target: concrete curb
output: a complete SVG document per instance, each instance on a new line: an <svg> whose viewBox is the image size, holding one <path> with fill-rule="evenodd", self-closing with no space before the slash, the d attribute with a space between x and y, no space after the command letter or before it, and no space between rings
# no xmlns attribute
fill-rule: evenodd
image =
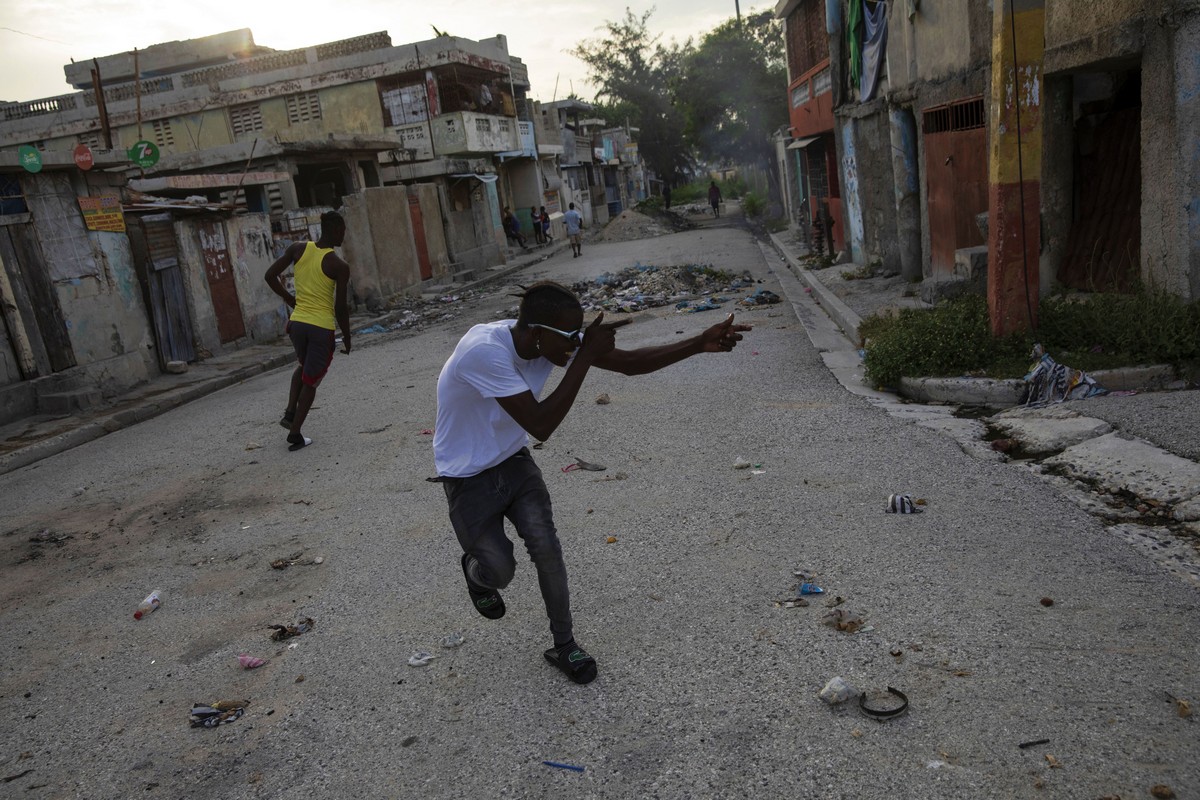
<svg viewBox="0 0 1200 800"><path fill-rule="evenodd" d="M803 268L797 259L776 233L769 233L771 241L796 275L809 289L826 312L841 329L853 345L857 348L861 340L859 329L862 319L808 270Z"/></svg>

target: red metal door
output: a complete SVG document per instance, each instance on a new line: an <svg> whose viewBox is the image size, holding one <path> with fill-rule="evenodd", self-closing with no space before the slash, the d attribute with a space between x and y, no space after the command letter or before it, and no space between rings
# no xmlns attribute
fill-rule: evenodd
<svg viewBox="0 0 1200 800"><path fill-rule="evenodd" d="M423 217L418 196L410 193L408 197L413 239L416 248L419 264L421 280L432 279L432 268L430 260L423 222Z"/></svg>
<svg viewBox="0 0 1200 800"><path fill-rule="evenodd" d="M988 210L988 179L987 146L984 109L981 99L972 99L925 111L923 118L932 273L936 276L953 274L956 249L985 245L985 240L976 223L976 216Z"/></svg>
<svg viewBox="0 0 1200 800"><path fill-rule="evenodd" d="M986 129L980 129L939 133L925 136L926 165L932 270L934 274L950 274L954 271L955 250L986 244L974 217L988 211Z"/></svg>
<svg viewBox="0 0 1200 800"><path fill-rule="evenodd" d="M227 343L243 337L245 332L235 280L227 247L223 225L219 222L205 222L199 224L198 229L205 269L221 343Z"/></svg>

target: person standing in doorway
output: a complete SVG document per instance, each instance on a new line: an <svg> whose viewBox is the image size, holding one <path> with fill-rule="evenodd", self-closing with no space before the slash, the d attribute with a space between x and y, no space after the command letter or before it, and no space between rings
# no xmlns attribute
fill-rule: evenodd
<svg viewBox="0 0 1200 800"><path fill-rule="evenodd" d="M573 253L573 257L577 257L581 256L581 251L582 237L581 233L582 227L582 219L573 202L569 204L569 209L564 215L564 222Z"/></svg>
<svg viewBox="0 0 1200 800"><path fill-rule="evenodd" d="M536 206L531 206L530 211L530 216L535 238L536 244L545 244L545 239L541 223L541 217Z"/></svg>
<svg viewBox="0 0 1200 800"><path fill-rule="evenodd" d="M301 449L313 443L301 430L315 398L316 391L331 363L335 348L335 323L342 330L344 354L351 352L351 332L347 298L350 267L333 250L344 242L345 222L339 213L330 211L321 216L321 233L317 242L295 242L268 269L264 279L272 290L292 309L286 329L292 341L299 363L292 375L288 403L280 424L288 430L287 441L292 452ZM294 265L295 296L288 292L282 281L283 272Z"/></svg>
<svg viewBox="0 0 1200 800"><path fill-rule="evenodd" d="M667 344L624 351L615 347L615 329L629 320L604 324L602 312L585 328L581 302L568 288L553 282L540 282L523 290L517 318L475 325L461 339L439 374L433 448L438 477L448 501L450 520L463 552L461 564L470 601L477 612L492 621L505 616L506 607L500 593L512 580L516 566L513 543L505 533L504 519L511 521L534 563L554 644L543 657L578 685L591 682L597 675L596 661L574 639L566 569L545 481L527 446L530 435L544 441L556 431L573 405L590 368L597 367L627 375L647 374L702 353L731 352L750 326L733 324L733 315L693 337ZM566 368L558 386L544 399L538 399L554 367Z"/></svg>
<svg viewBox="0 0 1200 800"><path fill-rule="evenodd" d="M721 191L713 179L708 190L708 199L713 211L714 217L719 217L719 210L722 199Z"/></svg>

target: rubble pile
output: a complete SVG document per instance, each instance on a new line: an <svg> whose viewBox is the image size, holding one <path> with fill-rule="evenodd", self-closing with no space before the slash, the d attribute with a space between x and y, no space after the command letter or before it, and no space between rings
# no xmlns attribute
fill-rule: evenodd
<svg viewBox="0 0 1200 800"><path fill-rule="evenodd" d="M675 232L673 227L647 215L631 210L626 210L608 223L598 237L596 241L615 242L622 242L655 237Z"/></svg>
<svg viewBox="0 0 1200 800"><path fill-rule="evenodd" d="M738 274L704 265L691 264L659 267L639 264L616 273L606 273L594 279L576 283L571 287L587 311L599 310L629 312L673 304L681 311L715 309L718 304L735 299L721 294L748 290L756 285L748 270ZM706 298L703 304L695 304L692 300L699 297Z"/></svg>

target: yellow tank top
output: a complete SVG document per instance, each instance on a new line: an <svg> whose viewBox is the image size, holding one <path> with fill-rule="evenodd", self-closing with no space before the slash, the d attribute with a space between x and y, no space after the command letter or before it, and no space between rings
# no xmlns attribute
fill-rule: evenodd
<svg viewBox="0 0 1200 800"><path fill-rule="evenodd" d="M307 242L304 253L294 267L294 282L296 298L296 304L290 316L291 320L310 324L333 331L336 327L334 306L336 283L323 272L322 263L325 255L333 251L333 248L321 248L312 242Z"/></svg>

